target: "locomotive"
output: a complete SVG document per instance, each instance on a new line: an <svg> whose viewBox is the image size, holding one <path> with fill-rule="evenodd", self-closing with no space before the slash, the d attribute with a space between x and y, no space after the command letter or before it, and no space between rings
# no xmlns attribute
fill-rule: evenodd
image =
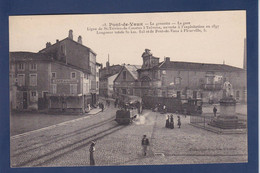
<svg viewBox="0 0 260 173"><path fill-rule="evenodd" d="M128 104L130 103L126 104L123 107L122 106L120 110L117 110L116 114L116 118L115 120L118 124L123 125L127 125L132 123L135 118L136 118L138 114L138 110L136 106L133 104Z"/></svg>

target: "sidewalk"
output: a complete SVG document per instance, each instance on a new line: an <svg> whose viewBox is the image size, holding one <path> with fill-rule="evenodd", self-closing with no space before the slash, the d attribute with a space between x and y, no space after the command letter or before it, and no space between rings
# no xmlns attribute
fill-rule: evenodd
<svg viewBox="0 0 260 173"><path fill-rule="evenodd" d="M92 109L87 113L84 115L94 115L102 111L100 108L95 108L93 109Z"/></svg>
<svg viewBox="0 0 260 173"><path fill-rule="evenodd" d="M90 112L83 114L72 114L66 113L68 114L60 113L48 113L28 112L12 112L10 116L10 135L12 136L31 131L43 128L50 126L68 121L69 121L87 116L98 114L102 110L98 108L94 108L96 109L91 109Z"/></svg>

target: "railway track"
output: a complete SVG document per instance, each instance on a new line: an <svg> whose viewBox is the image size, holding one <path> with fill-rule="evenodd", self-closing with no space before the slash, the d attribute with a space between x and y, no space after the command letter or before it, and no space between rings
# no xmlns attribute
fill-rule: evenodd
<svg viewBox="0 0 260 173"><path fill-rule="evenodd" d="M11 152L11 167L34 167L43 166L69 153L88 146L92 140L96 141L116 132L126 126L120 126L115 123L113 123L114 117L112 117L97 123L90 125L87 127L81 128L63 135L57 136L51 136L42 141L38 141L31 144L27 146L19 147L14 151Z"/></svg>
<svg viewBox="0 0 260 173"><path fill-rule="evenodd" d="M49 138L48 137L48 141L43 141L45 142L40 141L36 142L33 143L28 146L25 146L21 147L17 150L12 153L11 156L12 157L18 156L26 152L28 152L39 148L45 146L52 144L56 142L58 142L73 136L75 137L75 135L81 135L81 134L93 129L97 128L103 125L111 122L114 121L114 117L106 120L102 121L98 123L93 124L85 128L77 129L79 130L74 131L61 135L57 136L59 137L53 136Z"/></svg>

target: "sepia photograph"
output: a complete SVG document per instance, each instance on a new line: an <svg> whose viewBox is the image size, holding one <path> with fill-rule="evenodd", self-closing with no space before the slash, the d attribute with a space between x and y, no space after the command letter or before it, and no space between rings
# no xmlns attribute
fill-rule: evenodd
<svg viewBox="0 0 260 173"><path fill-rule="evenodd" d="M247 64L247 47L246 10L233 10L228 11L167 12L143 13L48 15L17 15L9 16L9 79L10 131L10 168L33 167L63 167L96 166L163 165L238 163L248 163Z"/></svg>

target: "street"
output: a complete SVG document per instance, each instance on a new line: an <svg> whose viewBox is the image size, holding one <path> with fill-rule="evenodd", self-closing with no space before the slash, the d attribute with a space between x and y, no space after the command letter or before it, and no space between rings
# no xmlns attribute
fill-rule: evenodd
<svg viewBox="0 0 260 173"><path fill-rule="evenodd" d="M174 117L175 129L169 129L165 128L165 115L157 112L152 112L149 110L144 110L142 115L137 117L133 124L126 126L120 126L114 121L116 109L111 106L102 112L87 116L77 117L76 119L70 120L47 127L17 135L11 136L11 167L30 167L89 166L89 148L92 140L96 141L94 157L97 166L111 165L149 165L172 164L221 163L228 163L247 162L247 134L235 134L221 135L198 128L189 125L190 120L189 116L185 117L181 115L182 128L177 128L177 115L173 113ZM150 141L147 156L142 156L141 138L145 133Z"/></svg>

